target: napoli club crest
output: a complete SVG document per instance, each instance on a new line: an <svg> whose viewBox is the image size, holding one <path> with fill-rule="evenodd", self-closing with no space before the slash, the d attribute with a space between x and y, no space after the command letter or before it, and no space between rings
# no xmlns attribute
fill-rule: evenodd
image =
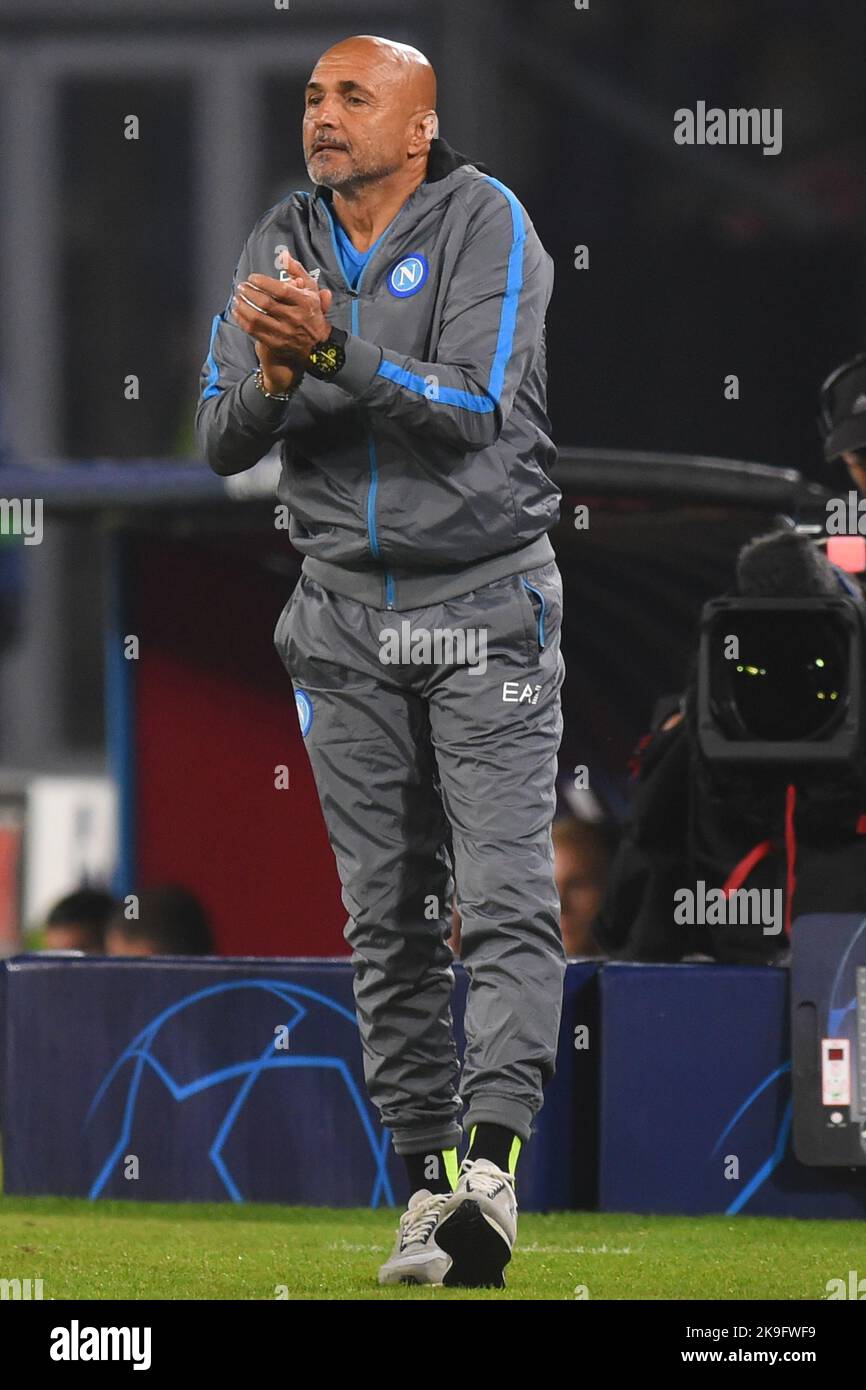
<svg viewBox="0 0 866 1390"><path fill-rule="evenodd" d="M393 296L400 298L406 298L418 292L425 283L429 273L428 261L421 252L403 258L392 267L387 280L388 289Z"/></svg>
<svg viewBox="0 0 866 1390"><path fill-rule="evenodd" d="M308 695L302 689L296 689L295 694L296 705L302 737L306 738L313 721L313 710L312 703Z"/></svg>

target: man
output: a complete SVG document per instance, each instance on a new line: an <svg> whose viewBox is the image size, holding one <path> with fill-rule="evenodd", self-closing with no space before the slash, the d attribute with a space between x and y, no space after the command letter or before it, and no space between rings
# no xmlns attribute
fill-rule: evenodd
<svg viewBox="0 0 866 1390"><path fill-rule="evenodd" d="M602 954L593 934L592 925L602 903L609 866L610 854L599 824L567 815L555 821L552 829L555 875L561 906L561 931L566 957L595 957Z"/></svg>
<svg viewBox="0 0 866 1390"><path fill-rule="evenodd" d="M305 556L301 578L276 624L274 643L293 680L298 711L342 884L367 1085L408 1173L411 1198L380 1280L501 1287L516 1233L515 1167L554 1068L564 969L551 841L563 666L559 650L562 586L547 532L558 516L559 490L547 475L555 457L545 410L544 318L552 287L552 264L514 194L437 138L434 72L422 54L401 44L363 35L337 44L318 61L307 86L302 143L314 194L294 193L264 216L245 245L227 310L215 320L196 421L202 448L213 470L224 476L250 467L279 440L283 467L277 496L291 514L290 539ZM469 988L462 1084L451 1026L452 954L447 944L455 880ZM469 1151L458 1171L459 1115L465 1102Z"/></svg>
<svg viewBox="0 0 866 1390"><path fill-rule="evenodd" d="M117 906L107 923L105 937L105 953L111 957L192 956L213 955L215 950L208 914L194 893L178 885L166 884L139 891L135 917L128 917L123 903Z"/></svg>
<svg viewBox="0 0 866 1390"><path fill-rule="evenodd" d="M65 896L56 903L47 915L44 928L43 949L54 951L80 951L85 954L101 955L105 953L105 930L116 905L114 897L103 888L83 887Z"/></svg>

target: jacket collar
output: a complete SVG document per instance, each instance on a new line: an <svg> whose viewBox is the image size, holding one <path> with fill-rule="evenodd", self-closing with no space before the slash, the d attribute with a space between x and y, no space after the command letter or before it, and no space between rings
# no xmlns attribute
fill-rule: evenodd
<svg viewBox="0 0 866 1390"><path fill-rule="evenodd" d="M472 165L482 173L490 174L489 168L485 165L462 154L454 149L443 138L436 138L431 141L425 182L434 182L444 177L455 169L465 165Z"/></svg>

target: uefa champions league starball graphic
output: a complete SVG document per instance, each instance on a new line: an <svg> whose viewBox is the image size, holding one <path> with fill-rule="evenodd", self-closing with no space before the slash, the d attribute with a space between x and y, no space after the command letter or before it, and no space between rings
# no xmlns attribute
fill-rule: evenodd
<svg viewBox="0 0 866 1390"><path fill-rule="evenodd" d="M189 993L162 1011L134 1036L106 1073L92 1098L84 1127L96 1125L109 1137L106 1154L90 1184L88 1196L121 1195L125 1164L144 1151L149 1163L184 1164L189 1182L200 1182L201 1170L209 1165L218 1178L213 1194L239 1202L261 1196L243 1191L231 1168L234 1152L242 1159L275 1145L274 1162L309 1170L316 1150L316 1126L337 1123L356 1153L367 1154L372 1181L368 1199L371 1206L395 1204L386 1164L391 1131L380 1127L364 1094L358 1061L357 1021L352 1010L317 990L275 979L260 978L221 983ZM197 1150L190 1137L200 1132L193 1113L201 1098L214 1091L221 1099L216 1126ZM239 1038L255 1038L256 1046L248 1055L238 1056ZM215 1114L211 1093L207 1116Z"/></svg>

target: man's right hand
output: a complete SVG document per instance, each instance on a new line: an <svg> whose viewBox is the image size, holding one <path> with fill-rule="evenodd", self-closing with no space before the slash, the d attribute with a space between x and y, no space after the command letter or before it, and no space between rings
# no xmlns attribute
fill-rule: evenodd
<svg viewBox="0 0 866 1390"><path fill-rule="evenodd" d="M269 333L270 325L261 324L255 311L257 306L264 313L264 305L259 303L259 295L271 295L269 313L273 313L283 306L279 302L279 287L275 282L272 290L269 277L253 276L244 296L242 287L238 287L233 302L234 320L254 338L256 352L262 371L262 382L265 390L273 394L284 394L300 381L304 373L304 358L290 347L262 341ZM322 336L326 336L327 320L333 297L331 290L320 288L299 262L294 261L287 253L281 253L280 264L282 270L294 272L279 283L312 295L313 303L318 296L319 313L322 323ZM256 302L244 303L252 295ZM292 317L290 308L288 318Z"/></svg>
<svg viewBox="0 0 866 1390"><path fill-rule="evenodd" d="M257 340L255 346L261 367L263 384L266 390L274 394L283 394L299 381L304 374L296 358L290 361L278 350L271 348ZM327 314L332 302L331 290L323 289L318 292L323 314Z"/></svg>

